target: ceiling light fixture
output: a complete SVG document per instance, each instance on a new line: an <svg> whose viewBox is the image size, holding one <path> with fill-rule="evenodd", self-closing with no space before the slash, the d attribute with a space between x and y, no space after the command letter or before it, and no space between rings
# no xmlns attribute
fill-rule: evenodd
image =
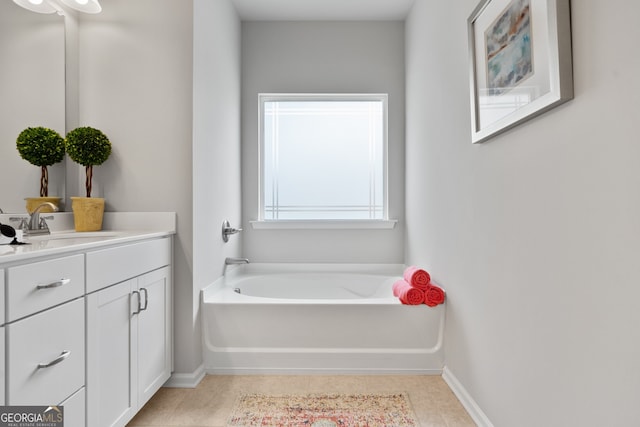
<svg viewBox="0 0 640 427"><path fill-rule="evenodd" d="M102 9L100 4L98 0L59 0L64 4L72 8L81 12L93 14L100 13Z"/></svg>
<svg viewBox="0 0 640 427"><path fill-rule="evenodd" d="M17 4L22 7L33 12L41 13L45 14L49 14L57 12L61 12L61 10L55 7L45 0L12 0Z"/></svg>
<svg viewBox="0 0 640 427"><path fill-rule="evenodd" d="M57 12L58 14L63 15L64 11L60 4L61 3L75 10L85 13L95 14L101 12L102 8L98 0L12 0L18 5L28 10L39 13L48 14Z"/></svg>

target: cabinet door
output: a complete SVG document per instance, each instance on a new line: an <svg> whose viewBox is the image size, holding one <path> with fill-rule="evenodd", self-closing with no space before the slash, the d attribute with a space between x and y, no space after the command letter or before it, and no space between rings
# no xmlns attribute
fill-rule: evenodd
<svg viewBox="0 0 640 427"><path fill-rule="evenodd" d="M137 340L136 315L138 304L137 281L133 279L105 289L87 296L87 326L89 333L87 339L87 421L88 427L124 426L133 416L137 410L137 353L136 344Z"/></svg>
<svg viewBox="0 0 640 427"><path fill-rule="evenodd" d="M139 406L142 407L149 399L170 377L172 364L171 321L171 291L170 268L165 267L138 277L138 283L141 301L141 310L137 318L138 324L138 380Z"/></svg>

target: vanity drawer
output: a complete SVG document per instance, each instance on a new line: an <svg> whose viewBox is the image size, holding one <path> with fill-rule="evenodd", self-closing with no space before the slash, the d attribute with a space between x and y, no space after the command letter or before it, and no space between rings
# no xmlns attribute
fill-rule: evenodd
<svg viewBox="0 0 640 427"><path fill-rule="evenodd" d="M64 425L71 427L78 426L78 427L86 425L85 388L83 387L73 395L58 405L64 407Z"/></svg>
<svg viewBox="0 0 640 427"><path fill-rule="evenodd" d="M84 333L85 328L84 315L84 299L78 299L16 322L6 326L7 340L7 370L6 374L7 388L7 405L54 405L65 400L84 385L85 368Z"/></svg>
<svg viewBox="0 0 640 427"><path fill-rule="evenodd" d="M0 268L0 325L3 325L5 322L5 297L4 270Z"/></svg>
<svg viewBox="0 0 640 427"><path fill-rule="evenodd" d="M7 322L15 320L81 296L85 293L84 268L84 254L77 255L12 267L7 270Z"/></svg>
<svg viewBox="0 0 640 427"><path fill-rule="evenodd" d="M132 278L167 265L171 263L171 238L161 238L133 244L100 250L87 253L87 294L103 288Z"/></svg>
<svg viewBox="0 0 640 427"><path fill-rule="evenodd" d="M6 404L5 401L5 327L0 327L0 405L4 406Z"/></svg>

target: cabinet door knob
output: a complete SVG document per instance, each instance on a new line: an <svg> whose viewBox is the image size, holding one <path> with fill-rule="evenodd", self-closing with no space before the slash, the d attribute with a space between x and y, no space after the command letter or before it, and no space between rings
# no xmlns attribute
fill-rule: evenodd
<svg viewBox="0 0 640 427"><path fill-rule="evenodd" d="M37 366L38 369L51 367L61 362L67 358L70 354L70 351L63 351L58 357L51 361L47 363L39 363Z"/></svg>
<svg viewBox="0 0 640 427"><path fill-rule="evenodd" d="M59 287L67 284L71 282L71 279L65 278L55 281L45 285L37 285L36 288L37 290L48 289Z"/></svg>

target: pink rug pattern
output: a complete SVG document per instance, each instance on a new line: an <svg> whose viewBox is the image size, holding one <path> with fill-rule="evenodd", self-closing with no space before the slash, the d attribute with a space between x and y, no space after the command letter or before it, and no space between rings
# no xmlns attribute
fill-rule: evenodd
<svg viewBox="0 0 640 427"><path fill-rule="evenodd" d="M418 426L407 395L403 393L395 394L358 394L266 395L243 395L238 399L229 419L228 426L256 427L261 426L298 427L412 427Z"/></svg>

